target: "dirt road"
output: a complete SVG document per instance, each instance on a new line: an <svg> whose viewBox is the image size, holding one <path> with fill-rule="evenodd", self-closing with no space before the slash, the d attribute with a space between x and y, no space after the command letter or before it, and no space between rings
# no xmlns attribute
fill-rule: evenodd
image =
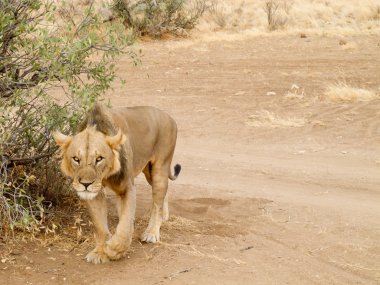
<svg viewBox="0 0 380 285"><path fill-rule="evenodd" d="M31 248L29 244L20 245L9 262L0 263L0 284L380 284L380 158L379 99L363 102L332 102L324 99L323 92L328 83L343 82L348 85L378 90L380 83L380 43L378 38L369 36L344 38L350 46L339 44L341 38L327 37L269 36L246 38L235 41L198 41L184 40L141 44L143 65L132 67L127 57L118 62L119 72L126 81L126 86L117 85L110 95L115 106L152 105L167 111L177 120L179 129L175 161L182 164L182 172L178 180L170 184L170 199L171 219L162 228L162 243L154 245L138 243L138 237L146 224L150 200L149 187L142 177L137 178L138 204L136 235L128 258L102 265L87 264L83 259L87 251L92 248L91 240L80 247L69 250L55 245Z"/></svg>

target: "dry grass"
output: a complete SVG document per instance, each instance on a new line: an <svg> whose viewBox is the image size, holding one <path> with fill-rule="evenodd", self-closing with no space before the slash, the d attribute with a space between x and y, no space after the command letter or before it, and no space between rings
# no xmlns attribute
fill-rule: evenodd
<svg viewBox="0 0 380 285"><path fill-rule="evenodd" d="M255 114L248 117L249 120L246 123L247 126L254 127L277 128L284 127L301 127L305 125L306 123L305 119L301 118L291 117L281 117L273 113L266 110L262 110L264 111L259 111Z"/></svg>
<svg viewBox="0 0 380 285"><path fill-rule="evenodd" d="M162 226L162 229L167 230L171 230L188 231L200 233L201 232L197 227L197 223L189 219L183 217L172 215L171 215L168 221L164 222Z"/></svg>
<svg viewBox="0 0 380 285"><path fill-rule="evenodd" d="M212 9L204 16L204 21L200 26L201 31L213 31L222 29L226 31L243 31L267 33L271 30L276 30L278 26L282 28L277 33L292 32L304 32L322 34L330 33L335 34L376 33L380 32L380 0L366 0L360 1L360 6L356 0L336 0L332 1L318 0L311 1L303 0L263 0L259 1L255 0L238 1L232 0L214 0ZM268 23L268 8L267 3L274 3L275 12L272 5L271 23ZM273 28L274 23L277 27Z"/></svg>
<svg viewBox="0 0 380 285"><path fill-rule="evenodd" d="M286 25L287 19L287 13L290 9L287 9L288 5L287 6L288 1L270 0L266 0L265 3L264 10L267 16L268 28L271 32L272 31L282 28Z"/></svg>
<svg viewBox="0 0 380 285"><path fill-rule="evenodd" d="M378 92L371 90L360 88L350 86L345 83L338 82L340 83L331 84L327 86L325 90L321 99L324 101L335 102L343 102L347 103L356 102L363 102L375 100L380 98L379 90Z"/></svg>
<svg viewBox="0 0 380 285"><path fill-rule="evenodd" d="M238 2L228 3L228 1L212 0L207 10L203 19L204 20L203 25L201 23L201 28L206 29L210 28L213 30L241 28L242 21L244 18L246 6L244 1Z"/></svg>

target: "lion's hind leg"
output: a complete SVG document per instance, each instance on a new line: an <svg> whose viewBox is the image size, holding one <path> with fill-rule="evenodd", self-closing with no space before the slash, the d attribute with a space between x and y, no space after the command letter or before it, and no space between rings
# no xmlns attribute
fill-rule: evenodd
<svg viewBox="0 0 380 285"><path fill-rule="evenodd" d="M142 172L143 172L147 181L151 186L152 184L152 164L150 161L145 167Z"/></svg>
<svg viewBox="0 0 380 285"><path fill-rule="evenodd" d="M167 190L166 193L164 200L162 212L163 221L168 221L169 219L169 213L168 198L169 194Z"/></svg>
<svg viewBox="0 0 380 285"><path fill-rule="evenodd" d="M168 191L166 191L166 196L165 194L164 202L162 210L163 221L167 221L169 218L168 198ZM143 172L148 183L152 186L152 164L150 161L143 170Z"/></svg>
<svg viewBox="0 0 380 285"><path fill-rule="evenodd" d="M158 242L160 239L160 228L163 221L168 218L168 201L167 194L169 169L170 165L162 165L158 166L153 164L152 177L152 196L153 200L152 205L151 214L148 226L144 233L142 234L141 239L142 241L154 243Z"/></svg>

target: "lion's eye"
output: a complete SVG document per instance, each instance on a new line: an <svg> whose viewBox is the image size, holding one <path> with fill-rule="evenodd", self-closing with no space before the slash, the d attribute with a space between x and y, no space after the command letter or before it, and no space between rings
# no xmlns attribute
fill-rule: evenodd
<svg viewBox="0 0 380 285"><path fill-rule="evenodd" d="M96 159L96 163L98 163L104 159L102 156L98 156Z"/></svg>
<svg viewBox="0 0 380 285"><path fill-rule="evenodd" d="M80 159L79 158L74 156L72 159L73 159L75 163L79 164L80 163Z"/></svg>

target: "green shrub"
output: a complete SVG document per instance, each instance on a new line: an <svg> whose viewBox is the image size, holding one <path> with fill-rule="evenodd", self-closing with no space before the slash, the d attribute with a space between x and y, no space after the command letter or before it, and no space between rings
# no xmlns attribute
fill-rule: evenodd
<svg viewBox="0 0 380 285"><path fill-rule="evenodd" d="M60 176L54 156L57 149L51 138L50 131L57 129L68 132L75 128L86 110L108 89L115 78L113 59L123 52L125 46L131 44L131 37L127 36L121 23L104 23L96 15L91 5L81 16L74 16L58 25L53 19L57 16L57 11L51 1L29 0L0 0L0 235L9 236L17 229L30 231L36 233L42 228L46 228L45 224L52 212L52 208L60 201L67 188L65 180ZM133 59L135 54L129 52Z"/></svg>
<svg viewBox="0 0 380 285"><path fill-rule="evenodd" d="M206 8L206 1L204 0L148 0L131 1L125 0L113 0L112 9L116 17L122 19L125 26L132 29L137 36L143 36L160 37L167 34L183 35L185 31L194 28L197 22L204 12Z"/></svg>

